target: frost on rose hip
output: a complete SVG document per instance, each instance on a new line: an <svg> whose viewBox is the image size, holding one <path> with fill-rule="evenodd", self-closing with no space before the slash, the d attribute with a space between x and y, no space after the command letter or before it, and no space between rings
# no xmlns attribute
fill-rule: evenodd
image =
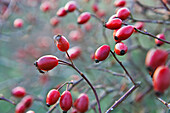
<svg viewBox="0 0 170 113"><path fill-rule="evenodd" d="M18 18L14 20L14 24L13 22L15 28L19 28L23 27L24 22L23 19L19 18Z"/></svg>
<svg viewBox="0 0 170 113"><path fill-rule="evenodd" d="M160 40L156 39L155 40L155 44L158 46L160 46L164 44L164 42ZM160 39L166 40L165 39L165 35L163 34L158 34L156 37Z"/></svg>

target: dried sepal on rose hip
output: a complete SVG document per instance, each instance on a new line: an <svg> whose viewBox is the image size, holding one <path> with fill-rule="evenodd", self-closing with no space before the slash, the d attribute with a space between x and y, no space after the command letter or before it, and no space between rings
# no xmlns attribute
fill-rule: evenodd
<svg viewBox="0 0 170 113"><path fill-rule="evenodd" d="M58 58L56 56L50 55L46 55L41 57L34 63L34 64L40 72L41 73L45 73L42 71L47 71L51 70L58 65Z"/></svg>
<svg viewBox="0 0 170 113"><path fill-rule="evenodd" d="M134 26L129 25L127 26L121 27L121 28L117 30L114 38L116 40L125 40L129 38L133 33L134 29Z"/></svg>
<svg viewBox="0 0 170 113"><path fill-rule="evenodd" d="M155 40L155 44L158 46L160 46L164 44L164 42L160 40L156 39ZM166 39L164 34L158 34L156 37L160 39L166 40L164 39Z"/></svg>
<svg viewBox="0 0 170 113"><path fill-rule="evenodd" d="M78 25L79 24L83 24L89 21L91 17L91 14L88 12L82 12L84 13L80 14L77 20Z"/></svg>
<svg viewBox="0 0 170 113"><path fill-rule="evenodd" d="M80 95L77 99L76 99L74 103L74 107L80 112L83 113L87 111L88 110L89 102L89 98L87 94L83 93L81 94Z"/></svg>
<svg viewBox="0 0 170 113"><path fill-rule="evenodd" d="M167 90L170 85L170 70L168 66L161 66L157 67L153 75L153 86L157 96L161 96L159 95L165 92L165 90Z"/></svg>
<svg viewBox="0 0 170 113"><path fill-rule="evenodd" d="M59 8L56 14L57 16L62 17L67 15L67 11L63 8L65 7L61 7L60 10Z"/></svg>
<svg viewBox="0 0 170 113"><path fill-rule="evenodd" d="M24 87L22 87L18 86L18 87L13 88L11 93L12 93L13 96L20 98L24 97L26 95L26 91Z"/></svg>
<svg viewBox="0 0 170 113"><path fill-rule="evenodd" d="M113 32L113 38L116 43L123 41L120 39L115 40L115 36L117 31L119 30L117 29L116 28Z"/></svg>
<svg viewBox="0 0 170 113"><path fill-rule="evenodd" d="M124 20L128 18L130 14L130 10L128 8L124 7L125 8L121 8L117 11L116 16L117 17L121 19L122 20Z"/></svg>
<svg viewBox="0 0 170 113"><path fill-rule="evenodd" d="M62 35L56 35L52 38L56 41L56 44L59 50L63 52L66 52L69 48L69 43L67 39Z"/></svg>
<svg viewBox="0 0 170 113"><path fill-rule="evenodd" d="M63 111L68 111L72 106L72 96L70 92L68 91L64 91L61 96L60 100L59 104L60 102L60 106Z"/></svg>
<svg viewBox="0 0 170 113"><path fill-rule="evenodd" d="M109 21L104 24L105 27L112 30L121 28L122 22L122 20L118 18L113 18L115 19L109 19Z"/></svg>
<svg viewBox="0 0 170 113"><path fill-rule="evenodd" d="M103 45L101 46L96 50L95 55L95 62L98 63L99 61L103 61L104 60L109 56L110 50L110 46L106 45Z"/></svg>
<svg viewBox="0 0 170 113"><path fill-rule="evenodd" d="M126 4L126 0L115 0L114 5L116 7L124 7Z"/></svg>
<svg viewBox="0 0 170 113"><path fill-rule="evenodd" d="M118 43L116 43L114 49L114 50L116 54L121 56L127 53L128 47L122 42Z"/></svg>
<svg viewBox="0 0 170 113"><path fill-rule="evenodd" d="M81 55L82 51L80 47L78 46L76 46L71 48L67 51L71 59L71 60L75 60L76 59ZM65 56L68 60L69 59L67 55Z"/></svg>
<svg viewBox="0 0 170 113"><path fill-rule="evenodd" d="M145 59L145 64L149 72L153 73L154 71L158 66L165 65L166 62L168 58L168 52L164 50L160 49L152 49L148 51Z"/></svg>
<svg viewBox="0 0 170 113"><path fill-rule="evenodd" d="M72 12L76 10L77 6L75 1L71 1L67 2L64 8L67 12Z"/></svg>
<svg viewBox="0 0 170 113"><path fill-rule="evenodd" d="M49 91L46 98L46 104L49 108L49 106L55 104L58 100L60 96L60 92L58 90L54 89L53 89Z"/></svg>

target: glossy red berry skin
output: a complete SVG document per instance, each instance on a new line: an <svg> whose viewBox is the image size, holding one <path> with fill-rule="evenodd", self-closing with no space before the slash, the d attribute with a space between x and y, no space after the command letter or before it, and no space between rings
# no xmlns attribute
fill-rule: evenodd
<svg viewBox="0 0 170 113"><path fill-rule="evenodd" d="M26 95L26 91L25 88L18 86L19 87L14 87L16 88L12 89L12 95L16 97L21 98L25 96Z"/></svg>
<svg viewBox="0 0 170 113"><path fill-rule="evenodd" d="M76 2L74 1L70 1L65 5L64 9L69 12L72 12L76 10L77 6L76 7Z"/></svg>
<svg viewBox="0 0 170 113"><path fill-rule="evenodd" d="M166 91L170 85L170 68L169 70L168 66L160 66L158 67L157 67L153 75L153 86L155 91L160 93L164 93L165 89Z"/></svg>
<svg viewBox="0 0 170 113"><path fill-rule="evenodd" d="M115 29L119 29L120 28L122 24L122 20L118 18L115 18L110 20L106 23L105 24L104 26L109 29L114 30Z"/></svg>
<svg viewBox="0 0 170 113"><path fill-rule="evenodd" d="M83 24L87 22L87 20L88 22L91 17L91 14L89 12L85 12L81 14L80 15L77 20L78 25L79 24Z"/></svg>
<svg viewBox="0 0 170 113"><path fill-rule="evenodd" d="M145 64L148 70L152 73L154 72L154 71L158 66L165 65L167 58L168 60L168 55L167 51L159 49L153 49L149 50L146 56L145 60Z"/></svg>
<svg viewBox="0 0 170 113"><path fill-rule="evenodd" d="M114 2L114 6L117 7L124 7L126 4L126 0L117 0Z"/></svg>
<svg viewBox="0 0 170 113"><path fill-rule="evenodd" d="M127 8L121 8L117 11L116 16L116 17L121 18L119 19L123 20L127 19L130 14L130 10Z"/></svg>
<svg viewBox="0 0 170 113"><path fill-rule="evenodd" d="M160 46L164 44L164 42L157 39L155 39L155 44L158 46ZM165 35L163 34L158 34L156 37L160 39L166 40L165 39Z"/></svg>
<svg viewBox="0 0 170 113"><path fill-rule="evenodd" d="M69 42L68 41L64 36L60 35L56 35L53 37L56 42L56 44L59 50L63 52L66 52L69 48Z"/></svg>
<svg viewBox="0 0 170 113"><path fill-rule="evenodd" d="M58 58L56 56L50 55L46 55L41 57L36 61L36 63L35 64L39 70L47 71L51 70L58 65Z"/></svg>
<svg viewBox="0 0 170 113"><path fill-rule="evenodd" d="M59 9L58 10L56 14L58 15L56 16L62 17L67 15L67 11L62 7Z"/></svg>
<svg viewBox="0 0 170 113"><path fill-rule="evenodd" d="M144 27L144 22L136 22L134 26L136 29L142 30ZM134 32L137 32L135 29Z"/></svg>
<svg viewBox="0 0 170 113"><path fill-rule="evenodd" d="M59 25L58 24L60 21L57 17L52 17L50 20L50 24L53 26Z"/></svg>
<svg viewBox="0 0 170 113"><path fill-rule="evenodd" d="M81 54L82 52L80 47L76 46L71 48L67 51L71 59L74 60L78 58ZM67 55L66 54L66 58L69 59Z"/></svg>
<svg viewBox="0 0 170 113"><path fill-rule="evenodd" d="M133 33L134 29L134 27L130 25L122 27L119 29L118 29L115 35L115 40L125 40L129 38Z"/></svg>
<svg viewBox="0 0 170 113"><path fill-rule="evenodd" d="M18 18L16 19L15 19L14 23L13 23L15 28L19 28L23 27L24 21L22 19Z"/></svg>
<svg viewBox="0 0 170 113"><path fill-rule="evenodd" d="M60 101L60 106L63 111L68 111L72 106L72 97L70 92L68 91L64 91L61 96Z"/></svg>
<svg viewBox="0 0 170 113"><path fill-rule="evenodd" d="M25 104L21 102L17 104L15 109L15 113L25 113L26 109L25 105L23 105Z"/></svg>
<svg viewBox="0 0 170 113"><path fill-rule="evenodd" d="M83 113L87 111L88 109L89 103L89 99L87 94L84 93L82 94L78 97L74 103L74 106L79 112Z"/></svg>
<svg viewBox="0 0 170 113"><path fill-rule="evenodd" d="M93 12L97 12L99 10L97 2L96 4L95 2L92 6L92 8Z"/></svg>
<svg viewBox="0 0 170 113"><path fill-rule="evenodd" d="M121 55L121 56L127 53L128 47L122 42L118 43L117 43L114 48L114 50L117 55Z"/></svg>
<svg viewBox="0 0 170 113"><path fill-rule="evenodd" d="M25 96L21 101L24 105L26 109L27 108L31 107L31 106L33 103L33 97L29 95Z"/></svg>
<svg viewBox="0 0 170 113"><path fill-rule="evenodd" d="M110 50L110 46L106 45L103 45L101 46L96 50L95 55L95 60L97 64L99 61L103 61L104 60L109 56Z"/></svg>
<svg viewBox="0 0 170 113"><path fill-rule="evenodd" d="M60 92L57 90L55 89L53 89L49 91L46 98L46 102L47 106L49 106L55 104L58 100L60 96Z"/></svg>

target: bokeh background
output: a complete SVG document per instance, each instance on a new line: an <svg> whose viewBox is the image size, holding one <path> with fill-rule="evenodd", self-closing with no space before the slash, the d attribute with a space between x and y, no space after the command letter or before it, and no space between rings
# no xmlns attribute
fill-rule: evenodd
<svg viewBox="0 0 170 113"><path fill-rule="evenodd" d="M104 72L108 70L114 72L125 73L111 55L104 61L98 64L95 63L91 56L100 45L107 44L110 46L113 51L115 43L113 39L113 30L104 29L109 43L107 43L103 35L103 27L100 22L93 18L91 18L89 22L83 25L77 25L77 18L79 14L77 11L70 13L64 17L57 17L60 21L57 26L52 26L50 23L50 19L55 16L58 9L66 4L70 0L0 0L0 78L0 94L4 95L5 97L18 103L21 99L14 98L11 94L12 89L17 86L21 86L25 88L28 94L32 95L36 98L42 99L39 101L34 101L33 105L29 109L33 110L37 113L45 113L49 109L45 105L45 101L46 95L50 89L55 88L60 84L72 80L77 80L81 77L71 68L67 66L59 65L54 69L45 74L39 73L33 64L40 57L48 54L55 55L60 59L67 60L64 53L58 50L53 40L53 36L57 34L62 34L70 41L70 47L79 46L82 50L82 54L74 62L77 67L84 73L96 88L99 96L109 91L109 93L100 101L103 113L122 95L133 85L126 77L115 76L109 72ZM122 62L136 82L141 81L141 86L136 90L122 103L112 113L168 113L168 109L163 104L157 100L153 90L151 89L152 80L144 64L147 51L156 47L154 39L148 36L137 33L134 33L128 40L124 41L127 45L130 51L129 50L125 56L117 56ZM115 0L98 0L100 1L90 0L75 0L77 3L79 8L83 10L95 14L106 21L109 17L113 15L117 9L113 4ZM139 19L162 20L169 20L167 14L161 10L164 14L159 14L149 10L143 9L135 3L135 0L127 0L126 6L130 9L134 18ZM165 24L145 23L145 29L149 32L155 35L160 33L164 33L166 37L166 40L170 41L170 31L169 33L170 26ZM88 84L84 81L83 81L75 87L71 92L74 100L77 98L80 93L86 92L89 96L91 105L95 100L93 92L89 88ZM15 106L4 101L0 101L0 113L15 113ZM151 7L162 6L160 0L139 0L143 4ZM24 24L22 28L14 28L13 23L16 18L23 18ZM40 5L48 1L51 6L51 10L47 12L40 11ZM69 34L73 31L79 32L80 40L74 41L69 38ZM99 7L100 13L94 13L91 6L97 1ZM161 98L168 102L170 99L170 92L168 89ZM136 101L137 95L147 92L141 101ZM170 50L170 45L164 44L160 49ZM54 113L59 113L63 111L58 106L54 111ZM136 23L130 20L126 20L126 23L133 25ZM89 109L88 113L94 113L94 109ZM65 87L61 89L61 94L65 89Z"/></svg>

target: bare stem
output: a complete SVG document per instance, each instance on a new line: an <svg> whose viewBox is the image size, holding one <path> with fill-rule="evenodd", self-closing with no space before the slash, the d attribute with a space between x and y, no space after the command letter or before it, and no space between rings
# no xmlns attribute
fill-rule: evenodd
<svg viewBox="0 0 170 113"><path fill-rule="evenodd" d="M139 87L140 84L136 84L134 85L121 97L116 101L115 102L105 113L109 113L113 110L121 103L132 93L135 89Z"/></svg>
<svg viewBox="0 0 170 113"><path fill-rule="evenodd" d="M158 97L156 98L161 102L169 109L170 109L170 103L168 103L162 99Z"/></svg>
<svg viewBox="0 0 170 113"><path fill-rule="evenodd" d="M151 37L159 40L168 44L170 44L170 42L159 38L152 34L145 31L140 30L136 28L134 28L136 31L142 34L147 35Z"/></svg>
<svg viewBox="0 0 170 113"><path fill-rule="evenodd" d="M130 79L133 84L135 85L136 84L133 79L128 72L122 63L122 62L119 61L114 52L110 50L110 51L112 55L115 59L120 65L123 69L127 75Z"/></svg>
<svg viewBox="0 0 170 113"><path fill-rule="evenodd" d="M1 95L0 100L3 100L10 103L14 105L16 105L16 103L8 99L3 96L2 97Z"/></svg>
<svg viewBox="0 0 170 113"><path fill-rule="evenodd" d="M170 11L170 10L166 4L161 0L160 1L163 5L166 10L169 11Z"/></svg>
<svg viewBox="0 0 170 113"><path fill-rule="evenodd" d="M74 65L72 59L71 60L70 56L66 50L66 53L72 65Z"/></svg>

